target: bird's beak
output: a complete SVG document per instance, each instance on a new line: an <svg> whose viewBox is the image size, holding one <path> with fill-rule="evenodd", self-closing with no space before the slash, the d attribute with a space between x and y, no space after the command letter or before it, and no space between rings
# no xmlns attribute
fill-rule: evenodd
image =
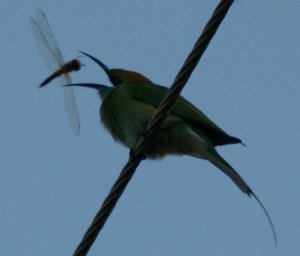
<svg viewBox="0 0 300 256"><path fill-rule="evenodd" d="M62 85L66 87L72 86L85 87L94 89L98 90L109 87L101 84L91 83L76 83L74 84L70 84Z"/></svg>
<svg viewBox="0 0 300 256"><path fill-rule="evenodd" d="M108 76L109 78L109 75L110 69L102 62L96 58L92 56L91 55L81 51L78 51L81 53L90 58L102 68Z"/></svg>

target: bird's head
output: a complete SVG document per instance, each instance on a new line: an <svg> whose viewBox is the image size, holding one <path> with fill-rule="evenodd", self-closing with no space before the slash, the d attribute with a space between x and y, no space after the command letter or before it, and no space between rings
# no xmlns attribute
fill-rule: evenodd
<svg viewBox="0 0 300 256"><path fill-rule="evenodd" d="M95 62L104 70L107 75L113 86L118 86L124 83L133 82L145 82L152 83L152 81L148 79L148 78L137 72L125 70L123 69L110 69L102 62L96 58L84 52L80 52L90 58Z"/></svg>

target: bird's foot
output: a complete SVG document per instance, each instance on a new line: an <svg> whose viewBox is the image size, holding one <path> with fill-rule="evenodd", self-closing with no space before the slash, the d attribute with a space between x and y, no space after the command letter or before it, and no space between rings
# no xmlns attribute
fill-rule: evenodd
<svg viewBox="0 0 300 256"><path fill-rule="evenodd" d="M137 157L135 155L134 149L130 149L130 150L129 154L130 158L139 158L140 160L144 160L148 157L145 155L144 155Z"/></svg>

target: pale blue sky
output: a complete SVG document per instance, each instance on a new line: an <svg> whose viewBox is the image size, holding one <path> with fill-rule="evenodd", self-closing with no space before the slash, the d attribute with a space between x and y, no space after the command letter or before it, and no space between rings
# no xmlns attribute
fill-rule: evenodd
<svg viewBox="0 0 300 256"><path fill-rule="evenodd" d="M264 203L273 219L278 234L278 245L275 246L268 222L255 200L247 197L222 173L208 162L188 157L169 157L160 161L146 161L142 163L88 255L129 255L133 256L172 255L300 255L300 150L300 77L300 2L296 0L239 0L232 7L182 94L197 106L228 133L242 139L247 146L234 145L218 148L219 152L233 165ZM78 50L83 50L97 57L110 67L119 67L139 71L157 83L169 86L211 14L218 1L140 1L136 0L120 1L13 1L0 2L1 89L0 102L1 127L0 166L0 255L71 255L82 237L128 157L128 149L115 143L99 123L98 109L101 101L95 91L79 88L75 90L82 130L79 136L74 135L66 117L60 85L56 80L45 89L39 90L38 85L49 73L39 55L28 20L37 7L42 8L46 14L66 60L79 56ZM84 57L85 69L72 76L74 82L98 82L109 84L105 74Z"/></svg>

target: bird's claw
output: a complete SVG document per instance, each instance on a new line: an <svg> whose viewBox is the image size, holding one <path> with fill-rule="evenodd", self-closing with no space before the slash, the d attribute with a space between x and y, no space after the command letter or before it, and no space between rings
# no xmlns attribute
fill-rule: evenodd
<svg viewBox="0 0 300 256"><path fill-rule="evenodd" d="M130 149L130 150L129 154L130 158L137 158L135 154L135 153L134 149ZM140 160L144 160L148 157L146 155L143 155L138 157Z"/></svg>

